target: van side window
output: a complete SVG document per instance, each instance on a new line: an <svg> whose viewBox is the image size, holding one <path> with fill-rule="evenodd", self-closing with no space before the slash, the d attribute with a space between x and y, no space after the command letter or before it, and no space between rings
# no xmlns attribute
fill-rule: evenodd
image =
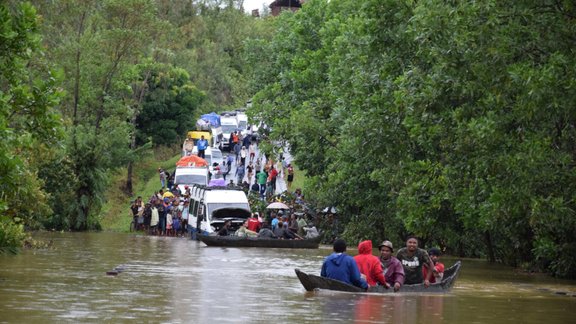
<svg viewBox="0 0 576 324"><path fill-rule="evenodd" d="M197 216L197 212L198 202L197 200L193 200L193 204L191 209L191 213L193 216Z"/></svg>

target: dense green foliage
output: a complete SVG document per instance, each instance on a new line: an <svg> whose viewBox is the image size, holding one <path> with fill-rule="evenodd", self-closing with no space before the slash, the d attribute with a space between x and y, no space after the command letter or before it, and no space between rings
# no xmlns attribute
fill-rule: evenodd
<svg viewBox="0 0 576 324"><path fill-rule="evenodd" d="M69 230L99 229L101 209L105 201L111 175L123 167L129 170L124 191L131 193L133 164L153 145L177 146L201 113L244 102L251 96L242 72L246 64L240 57L245 37L261 37L266 31L266 20L257 20L243 13L240 1L195 1L115 0L95 1L57 0L53 1L33 1L23 4L19 1L5 1L1 7L0 102L2 112L0 124L3 140L0 144L2 176L0 195L0 246L17 246L22 240L23 227Z"/></svg>
<svg viewBox="0 0 576 324"><path fill-rule="evenodd" d="M570 1L398 1L394 0L340 1L310 0L297 14L285 14L276 21L277 31L271 42L251 41L247 58L253 63L266 62L266 69L250 71L252 82L262 88L255 97L252 115L263 119L273 128L272 138L288 141L298 164L311 178L308 195L325 205L337 205L347 226L344 235L354 241L365 238L376 240L389 238L399 245L408 232L418 234L427 245L439 245L452 253L470 256L483 256L509 264L547 270L558 276L576 277L575 163L576 159L576 56L574 44L576 7Z"/></svg>
<svg viewBox="0 0 576 324"><path fill-rule="evenodd" d="M57 74L47 68L39 48L39 38L38 25L34 8L26 3L11 10L5 6L0 6L0 133L0 145L0 251L15 251L20 245L25 236L23 230L25 224L31 226L44 219L49 212L45 193L41 191L42 181L37 175L39 165L42 159L49 156L48 147L56 143L61 135L58 116L52 108L59 101L60 92L57 88Z"/></svg>
<svg viewBox="0 0 576 324"><path fill-rule="evenodd" d="M197 90L195 86L190 82L190 78L187 72L181 69L172 69L168 71L160 69L156 69L151 71L147 81L147 90L143 102L142 109L136 121L136 128L137 144L141 145L147 142L147 138L152 138L153 142L160 145L169 145L178 141L190 128L195 122L194 113L199 107L205 96L201 91Z"/></svg>

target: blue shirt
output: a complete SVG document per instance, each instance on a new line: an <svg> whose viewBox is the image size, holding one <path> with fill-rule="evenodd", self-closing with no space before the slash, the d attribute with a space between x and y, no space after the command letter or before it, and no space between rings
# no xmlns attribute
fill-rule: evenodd
<svg viewBox="0 0 576 324"><path fill-rule="evenodd" d="M197 146L198 150L206 150L206 149L208 145L208 143L206 139L200 139L199 141L198 139Z"/></svg>
<svg viewBox="0 0 576 324"><path fill-rule="evenodd" d="M344 253L333 253L326 258L322 266L321 272L321 276L324 277L336 280L365 289L368 288L367 282L361 278L360 271L354 258Z"/></svg>

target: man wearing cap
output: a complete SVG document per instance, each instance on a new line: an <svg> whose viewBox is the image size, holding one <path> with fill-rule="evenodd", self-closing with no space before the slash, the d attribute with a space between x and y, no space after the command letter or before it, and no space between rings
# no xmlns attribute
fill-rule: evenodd
<svg viewBox="0 0 576 324"><path fill-rule="evenodd" d="M334 252L324 260L321 271L321 276L324 277L340 281L365 289L367 289L368 285L365 280L361 278L360 272L357 264L353 257L350 256L345 253L346 249L346 242L341 239L335 239L333 247Z"/></svg>
<svg viewBox="0 0 576 324"><path fill-rule="evenodd" d="M423 283L426 288L429 286L432 273L428 273L428 275L424 278L422 268L426 265L435 272L434 266L426 250L418 248L418 239L414 236L409 236L406 242L406 247L402 248L398 251L396 256L400 261L404 267L405 279L405 284L418 284Z"/></svg>
<svg viewBox="0 0 576 324"><path fill-rule="evenodd" d="M386 281L386 285L390 288L393 284L394 291L398 291L404 282L404 269L401 263L393 254L393 246L392 242L386 240L382 242L379 246L380 254L380 261Z"/></svg>
<svg viewBox="0 0 576 324"><path fill-rule="evenodd" d="M433 272L433 274L430 279L430 283L434 283L439 282L442 280L445 268L443 263L439 262L439 258L441 254L441 253L440 249L433 247L428 252L429 255L434 265L434 269L437 270ZM424 266L423 271L423 276L425 277L427 276L428 268Z"/></svg>

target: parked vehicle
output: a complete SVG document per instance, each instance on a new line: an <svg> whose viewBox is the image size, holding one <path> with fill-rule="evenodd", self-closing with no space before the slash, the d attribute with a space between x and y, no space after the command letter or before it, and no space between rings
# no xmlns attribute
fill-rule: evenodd
<svg viewBox="0 0 576 324"><path fill-rule="evenodd" d="M221 123L221 116L215 113L216 112L212 112L208 114L201 115L201 119L206 122L210 124L210 129L209 129L211 133L213 138L213 142L211 144L212 147L220 148L222 141L223 137Z"/></svg>
<svg viewBox="0 0 576 324"><path fill-rule="evenodd" d="M224 158L222 153L221 150L220 150L216 148L212 148L211 151L211 164L212 166L215 162L216 163L221 166L223 162Z"/></svg>
<svg viewBox="0 0 576 324"><path fill-rule="evenodd" d="M238 129L238 125L236 117L227 115L222 117L221 118L222 130L223 134L222 145L222 149L223 151L231 149L229 145L231 133L237 130Z"/></svg>
<svg viewBox="0 0 576 324"><path fill-rule="evenodd" d="M208 167L176 167L175 174L174 185L177 186L180 192L185 192L185 186L202 185L208 185Z"/></svg>
<svg viewBox="0 0 576 324"><path fill-rule="evenodd" d="M195 185L191 187L190 214L189 222L191 234L197 232L199 227L201 233L206 234L217 232L223 225L225 221L230 220L232 224L230 230L234 233L251 215L251 211L249 203L245 193L241 187L210 187L203 185Z"/></svg>
<svg viewBox="0 0 576 324"><path fill-rule="evenodd" d="M247 135L248 131L247 129L248 125L248 118L246 114L242 112L238 112L236 115L237 120L238 124L238 128L243 136Z"/></svg>

